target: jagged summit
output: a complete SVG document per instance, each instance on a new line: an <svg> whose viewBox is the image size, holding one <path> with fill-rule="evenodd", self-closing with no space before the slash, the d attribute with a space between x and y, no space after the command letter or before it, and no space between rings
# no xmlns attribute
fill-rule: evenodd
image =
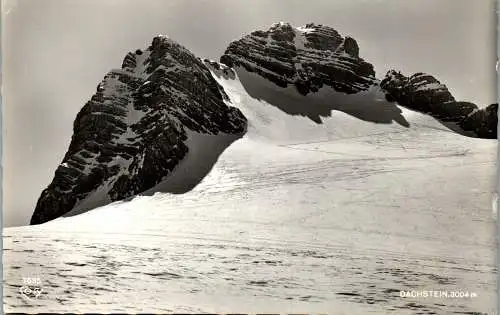
<svg viewBox="0 0 500 315"><path fill-rule="evenodd" d="M147 49L128 53L123 60L122 69L111 70L98 86L96 92L80 111L74 122L74 132L68 151L56 171L52 183L42 192L31 220L31 224L39 224L53 219L72 211L81 211L99 206L143 192L163 182L196 146L197 159L206 159L199 164L213 163L213 158L207 158L199 148L199 142L210 143L213 152L222 150L246 131L246 119L238 109L226 105L227 96L215 80L203 62L184 47L166 36L161 35L153 38L151 45Z"/></svg>
<svg viewBox="0 0 500 315"><path fill-rule="evenodd" d="M301 94L306 95L312 92L316 92L325 85L332 87L337 91L351 94L366 90L376 81L373 66L359 57L359 48L356 41L350 37L343 37L334 29L330 27L311 23L297 28L288 23L280 22L274 24L267 30L255 31L230 44L221 58L221 62L231 67L243 67L248 71L256 73L282 87L294 85Z"/></svg>

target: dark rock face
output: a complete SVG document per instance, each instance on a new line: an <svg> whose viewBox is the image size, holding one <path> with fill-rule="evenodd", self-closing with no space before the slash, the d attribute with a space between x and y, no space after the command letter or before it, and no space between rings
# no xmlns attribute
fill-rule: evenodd
<svg viewBox="0 0 500 315"><path fill-rule="evenodd" d="M456 101L449 91L447 87L432 76L422 73L417 73L409 77L407 77L399 72L390 70L380 84L381 88L386 92L386 98L390 101L395 101L408 108L424 113L428 114L443 122L450 122L455 123L465 131L471 132L478 137L485 138L496 138L497 127L496 104L488 106L488 108L479 110L475 104L468 102Z"/></svg>
<svg viewBox="0 0 500 315"><path fill-rule="evenodd" d="M359 48L355 40L349 37L343 38L335 29L322 25L308 24L302 27L294 28L289 23L275 23L268 31L255 31L239 40L231 43L219 61L230 67L240 66L251 72L255 72L282 88L293 84L301 94L306 95L312 92L316 92L325 85L332 87L337 91L352 94L366 89L376 81L373 66L359 57Z"/></svg>
<svg viewBox="0 0 500 315"><path fill-rule="evenodd" d="M121 69L111 71L98 86L96 92L80 111L74 122L74 132L69 148L50 185L42 192L31 220L31 224L40 224L66 214L91 194L102 192L110 202L123 199L145 191L160 183L189 152L186 142L190 132L212 135L225 134L243 134L246 129L246 120L239 110L226 105L227 96L211 75L204 63L183 47L166 37L157 35L148 49L126 54Z"/></svg>
<svg viewBox="0 0 500 315"><path fill-rule="evenodd" d="M225 105L229 98L212 76L236 79L234 67L241 67L255 73L281 87L293 86L303 95L316 92L325 85L343 93L356 94L378 84L373 67L361 58L358 43L351 37L343 37L334 29L323 25L309 24L297 29L286 23L277 23L265 31L256 31L230 44L219 63L197 58L185 48L164 36L156 36L147 49L128 53L123 60L122 68L109 72L98 86L96 92L77 115L73 127L74 131L70 145L50 184L40 195L30 224L40 224L64 215L86 202L96 206L129 197L148 190L163 182L190 152L189 141L193 134L242 136L246 130L247 120L238 109ZM389 101L396 101L401 105L430 115L444 122L454 123L463 130L483 138L497 138L498 103L479 110L473 103L456 101L447 88L432 76L420 73L407 77L397 71L389 71L380 84ZM397 106L368 112L361 109L349 112L335 104L317 108L290 108L289 104L269 101L289 114L302 114L321 124L320 116L327 116L333 110L342 110L361 119L376 122L389 123L394 120L407 125ZM386 114L379 120L373 118L382 112ZM369 113L370 117L359 115Z"/></svg>
<svg viewBox="0 0 500 315"><path fill-rule="evenodd" d="M474 132L479 138L497 139L498 113L498 104L491 104L485 108L478 110L474 112L470 115L460 122L460 126L465 130Z"/></svg>

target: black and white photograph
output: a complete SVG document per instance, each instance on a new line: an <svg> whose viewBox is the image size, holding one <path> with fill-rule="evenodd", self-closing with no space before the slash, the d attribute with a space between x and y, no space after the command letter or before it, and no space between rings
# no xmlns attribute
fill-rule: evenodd
<svg viewBox="0 0 500 315"><path fill-rule="evenodd" d="M3 309L4 313L99 313L340 314L497 314L497 121L497 16L494 0L3 0L1 14L2 134Z"/></svg>

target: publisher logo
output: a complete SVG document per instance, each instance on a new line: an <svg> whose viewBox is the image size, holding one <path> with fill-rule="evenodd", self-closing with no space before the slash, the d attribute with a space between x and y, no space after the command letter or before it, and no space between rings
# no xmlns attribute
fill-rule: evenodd
<svg viewBox="0 0 500 315"><path fill-rule="evenodd" d="M40 295L41 295L43 290L41 286L41 282L40 278L24 277L23 278L23 286L20 287L19 291L22 297L26 299L31 301L32 300L38 299Z"/></svg>

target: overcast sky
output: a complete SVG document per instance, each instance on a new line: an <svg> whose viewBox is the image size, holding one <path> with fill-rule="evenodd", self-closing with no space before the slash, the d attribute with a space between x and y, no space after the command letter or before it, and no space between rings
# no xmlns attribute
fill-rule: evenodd
<svg viewBox="0 0 500 315"><path fill-rule="evenodd" d="M110 69L120 67L125 54L138 48L146 48L155 34L166 34L188 48L198 56L218 59L229 43L254 30L268 28L273 22L286 21L298 26L311 22L332 26L342 34L354 37L359 43L361 56L374 65L379 79L389 69L399 69L405 73L424 72L432 74L448 86L457 99L475 102L481 107L495 102L495 40L494 0L488 0L214 0L15 0L4 0L2 11L3 110L4 124L4 222L6 226L27 224L41 191L48 185L70 142L73 121L78 111L96 90L96 86Z"/></svg>

